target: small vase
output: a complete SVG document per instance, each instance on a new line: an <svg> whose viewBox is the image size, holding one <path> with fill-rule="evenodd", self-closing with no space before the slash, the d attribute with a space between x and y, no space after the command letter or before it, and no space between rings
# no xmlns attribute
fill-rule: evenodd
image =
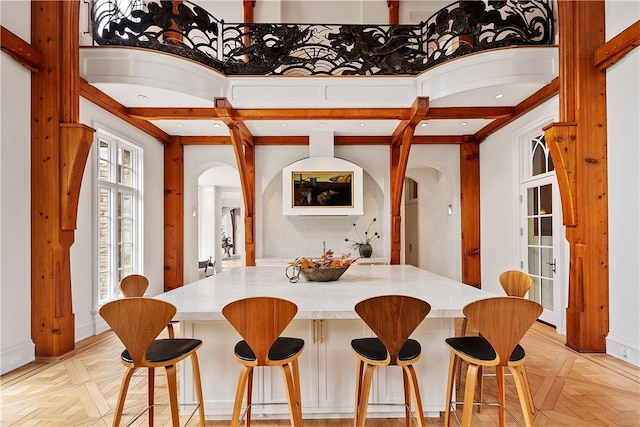
<svg viewBox="0 0 640 427"><path fill-rule="evenodd" d="M361 257L366 258L370 258L372 254L372 246L369 244L363 244L359 246L359 253Z"/></svg>

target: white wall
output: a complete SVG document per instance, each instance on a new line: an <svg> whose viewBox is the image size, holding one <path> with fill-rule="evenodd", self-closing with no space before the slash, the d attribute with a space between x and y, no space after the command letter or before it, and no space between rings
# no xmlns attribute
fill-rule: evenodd
<svg viewBox="0 0 640 427"><path fill-rule="evenodd" d="M607 339L607 353L640 366L640 273L640 121L640 49L636 48L619 62L607 70L607 107L609 212L609 277L610 329ZM608 40L640 19L640 3L627 1L606 1L606 27Z"/></svg>
<svg viewBox="0 0 640 427"><path fill-rule="evenodd" d="M460 280L461 276L460 201L460 170L459 145L430 145L412 145L409 157L406 176L418 182L418 210L420 217L419 236L419 267L455 280ZM448 205L452 205L452 215L448 214Z"/></svg>
<svg viewBox="0 0 640 427"><path fill-rule="evenodd" d="M558 98L554 97L541 106L493 134L480 144L481 250L481 283L484 290L502 295L503 291L498 279L499 274L506 270L513 269L519 270L521 257L519 229L521 226L519 218L520 150L518 146L519 134L530 131L534 127L541 130L543 126L557 120Z"/></svg>
<svg viewBox="0 0 640 427"><path fill-rule="evenodd" d="M160 142L86 100L81 99L80 121L97 130L102 129L142 148L143 166L143 207L144 225L143 258L140 272L149 278L148 294L152 296L164 292L164 176L163 167L164 149ZM71 249L71 272L73 303L76 325L76 341L107 329L106 325L97 313L94 291L96 286L94 240L93 231L95 214L94 190L95 163L93 149L85 169L79 202L77 226L74 243Z"/></svg>
<svg viewBox="0 0 640 427"><path fill-rule="evenodd" d="M34 360L34 347L31 337L31 306L30 302L31 288L30 220L31 216L30 205L30 147L31 73L3 52L0 56L1 129L0 144L0 358L1 362L0 375ZM25 40L30 41L30 2L2 1L0 5L0 24Z"/></svg>

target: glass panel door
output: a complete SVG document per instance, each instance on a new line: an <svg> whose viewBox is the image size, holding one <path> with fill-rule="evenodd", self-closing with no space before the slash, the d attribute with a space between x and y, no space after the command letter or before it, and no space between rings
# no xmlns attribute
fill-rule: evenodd
<svg viewBox="0 0 640 427"><path fill-rule="evenodd" d="M524 206L526 213L526 226L523 232L525 247L525 256L523 267L528 273L532 279L532 286L527 297L543 305L544 311L540 319L553 325L558 325L560 317L559 290L554 282L557 270L556 260L559 256L556 252L557 239L554 221L561 221L556 210L554 182L548 177L523 184Z"/></svg>

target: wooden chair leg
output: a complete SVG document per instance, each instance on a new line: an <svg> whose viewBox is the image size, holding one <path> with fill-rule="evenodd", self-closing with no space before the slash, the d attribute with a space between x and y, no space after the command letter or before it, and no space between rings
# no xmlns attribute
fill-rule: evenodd
<svg viewBox="0 0 640 427"><path fill-rule="evenodd" d="M366 422L366 416L368 404L368 397L369 397L372 380L373 375L375 370L375 365L365 364L360 392L360 402L357 415L358 421L358 427L364 427Z"/></svg>
<svg viewBox="0 0 640 427"><path fill-rule="evenodd" d="M201 379L198 359L195 351L191 356L191 360L194 382L195 391L198 404L198 408L200 420L200 427L205 427L205 418L203 398Z"/></svg>
<svg viewBox="0 0 640 427"><path fill-rule="evenodd" d="M530 412L535 415L535 405L533 399L529 381L525 366L523 363L522 365L518 367L518 371L522 373L521 374L525 387L526 394Z"/></svg>
<svg viewBox="0 0 640 427"><path fill-rule="evenodd" d="M302 424L298 417L299 409L300 404L298 396L296 394L296 386L294 380L294 376L292 372L291 364L285 364L280 366L283 374L289 409L290 417L291 427L301 427Z"/></svg>
<svg viewBox="0 0 640 427"><path fill-rule="evenodd" d="M456 382L456 372L458 372L457 365L459 363L459 359L454 352L451 352L449 365L447 386L445 407L444 416L444 427L449 427L450 420L451 414L451 405L453 394L454 383Z"/></svg>
<svg viewBox="0 0 640 427"><path fill-rule="evenodd" d="M121 383L118 401L116 407L113 420L112 427L119 427L120 425L127 393L130 381L133 374L137 368L128 368L124 375Z"/></svg>
<svg viewBox="0 0 640 427"><path fill-rule="evenodd" d="M478 376L478 365L472 364L468 364L468 369L466 379L464 395L462 422L462 426L470 426L472 417L474 399L476 384Z"/></svg>
<svg viewBox="0 0 640 427"><path fill-rule="evenodd" d="M417 375L413 366L409 365L403 368L403 372L407 371L406 372L410 389L410 393L413 397L414 401L414 405L418 427L425 427L425 422L423 406L422 405L418 382ZM408 416L407 421L410 426L410 419Z"/></svg>
<svg viewBox="0 0 640 427"><path fill-rule="evenodd" d="M355 386L355 396L354 419L354 427L358 427L358 418L359 408L361 397L361 385L363 376L364 364L362 360L358 358L357 361L356 373Z"/></svg>
<svg viewBox="0 0 640 427"><path fill-rule="evenodd" d="M179 412L178 403L177 380L177 374L175 365L169 365L165 367L167 379L167 383L169 398L169 402L171 413L172 423L173 427L180 427Z"/></svg>
<svg viewBox="0 0 640 427"><path fill-rule="evenodd" d="M247 383L248 377L253 368L251 367L243 367L240 373L237 386L236 393L230 426L233 427L239 427L240 412L244 398L244 394Z"/></svg>
<svg viewBox="0 0 640 427"><path fill-rule="evenodd" d="M478 378L477 391L476 396L477 394L476 401L482 404L483 400L483 396L484 378L484 370L483 366L478 366ZM476 408L477 412L480 413L482 412L482 405L477 405Z"/></svg>
<svg viewBox="0 0 640 427"><path fill-rule="evenodd" d="M528 403L526 393L527 395L526 386L523 377L519 373L518 367L514 367L508 366L508 369L512 372L518 395L519 400L521 405L521 409L523 416L525 427L533 427L533 417Z"/></svg>
<svg viewBox="0 0 640 427"><path fill-rule="evenodd" d="M292 367L293 377L296 395L298 404L297 407L297 414L298 422L302 425L302 400L301 395L300 382L299 367L298 358L295 358L291 363Z"/></svg>
<svg viewBox="0 0 640 427"><path fill-rule="evenodd" d="M404 397L405 407L405 427L411 427L411 397L409 381L405 367L402 368L403 380Z"/></svg>
<svg viewBox="0 0 640 427"><path fill-rule="evenodd" d="M463 317L461 325L461 329L460 334L461 337L466 336L466 332L468 323L468 319L465 317ZM459 389L460 385L460 380L462 376L462 360L459 361L458 370L458 375L455 377L457 378L456 383L456 389Z"/></svg>
<svg viewBox="0 0 640 427"><path fill-rule="evenodd" d="M250 427L251 423L252 407L252 401L253 393L252 395L253 383L253 376L255 370L251 369L248 374L247 378L246 387L246 410L245 423L245 427Z"/></svg>
<svg viewBox="0 0 640 427"><path fill-rule="evenodd" d="M505 425L505 406L506 402L505 387L504 366L496 366L497 397L498 403L499 426L502 427ZM481 379L481 373L480 376Z"/></svg>
<svg viewBox="0 0 640 427"><path fill-rule="evenodd" d="M148 368L148 426L153 427L154 423L154 404L155 398L154 400L155 384L155 368Z"/></svg>

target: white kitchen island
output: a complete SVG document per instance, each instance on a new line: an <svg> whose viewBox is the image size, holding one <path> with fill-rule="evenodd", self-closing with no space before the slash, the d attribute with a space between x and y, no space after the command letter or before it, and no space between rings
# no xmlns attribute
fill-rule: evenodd
<svg viewBox="0 0 640 427"><path fill-rule="evenodd" d="M351 339L372 334L353 310L359 300L378 295L393 294L409 295L428 301L433 309L412 336L422 344L422 358L415 365L419 379L424 411L431 416L437 416L444 408L449 353L444 343L445 338L454 336L454 319L462 316L462 308L470 302L495 295L415 267L406 265L352 265L337 282L306 282L302 277L298 283L290 283L282 266L239 267L192 283L156 297L174 304L177 308L176 320L180 321L180 336L203 339L204 343L198 354L201 367L206 419L230 419L240 366L234 359L233 348L240 337L221 315L222 308L231 301L252 296L269 296L287 299L297 304L299 312L284 334L305 339L305 348L300 358L301 393L304 418L353 418L356 359L350 347ZM404 417L403 398L402 369L392 366L376 369L367 417ZM258 368L254 376L254 402L286 403L286 399L281 372L278 368ZM252 417L288 418L287 405L253 406ZM182 369L181 403L195 403L192 387L191 368Z"/></svg>

